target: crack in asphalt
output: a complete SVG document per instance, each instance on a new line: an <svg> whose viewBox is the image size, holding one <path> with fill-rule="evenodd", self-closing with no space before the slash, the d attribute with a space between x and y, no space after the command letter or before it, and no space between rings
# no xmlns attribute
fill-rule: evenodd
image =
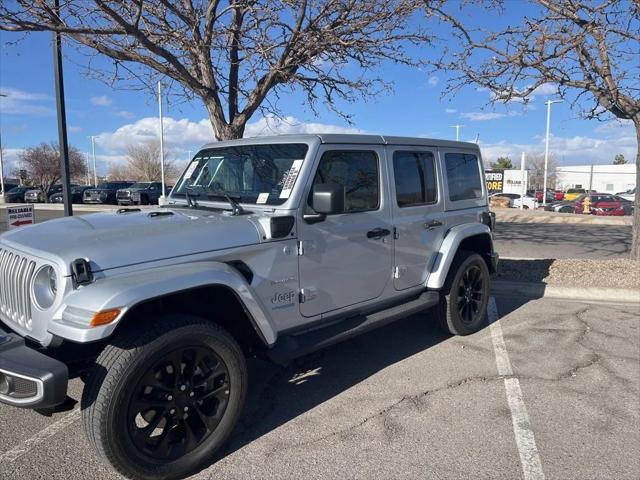
<svg viewBox="0 0 640 480"><path fill-rule="evenodd" d="M575 364L561 373L551 377L543 377L535 375L513 375L477 376L469 377L449 383L439 388L431 389L415 395L406 395L375 413L368 416L359 422L342 429L334 431L320 437L303 442L287 445L281 445L267 453L268 457L279 451L310 446L338 436L344 436L377 418L384 417L383 427L387 429L386 417L394 410L407 403L411 403L416 407L420 405L422 400L430 396L446 391L454 390L472 383L484 383L513 378L529 381L558 382L577 377L580 372L598 365L607 370L611 370L602 364L604 358L593 348L583 343L591 333L604 333L593 328L584 317L591 310L588 306L570 314L582 325L575 343L592 353L586 361ZM576 329L562 329L561 331L568 333L575 333Z"/></svg>

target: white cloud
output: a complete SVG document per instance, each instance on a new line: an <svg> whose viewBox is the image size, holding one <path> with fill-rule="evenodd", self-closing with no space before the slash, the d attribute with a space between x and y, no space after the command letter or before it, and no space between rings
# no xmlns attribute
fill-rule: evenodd
<svg viewBox="0 0 640 480"><path fill-rule="evenodd" d="M457 112L457 109L450 108L446 108L445 111L448 114L453 114Z"/></svg>
<svg viewBox="0 0 640 480"><path fill-rule="evenodd" d="M427 83L430 87L434 87L438 84L439 80L437 76L430 76L427 81Z"/></svg>
<svg viewBox="0 0 640 480"><path fill-rule="evenodd" d="M120 110L113 113L116 116L121 117L127 119L131 119L135 117L135 114L132 112L124 110Z"/></svg>
<svg viewBox="0 0 640 480"><path fill-rule="evenodd" d="M129 145L149 142L158 138L159 134L159 123L157 117L146 117L129 124L124 125L112 132L103 132L96 137L96 143L98 151L97 160L102 165L110 162L121 163L125 161L126 150ZM186 158L185 151L215 141L212 127L208 117L196 122L185 118L177 119L170 117L164 117L164 139L167 151L175 153L174 157ZM309 133L363 133L363 131L355 128L327 124L302 122L294 117L289 116L281 119L276 117L263 117L254 122L247 124L245 131L245 137L251 137L284 134ZM102 172L109 168L98 165L98 171Z"/></svg>
<svg viewBox="0 0 640 480"><path fill-rule="evenodd" d="M90 98L90 102L94 105L99 106L109 106L112 104L112 100L107 96L105 95L101 95L103 96L94 96Z"/></svg>
<svg viewBox="0 0 640 480"><path fill-rule="evenodd" d="M55 112L52 107L53 98L49 95L10 88L1 88L0 93L4 96L0 96L0 111L6 114L45 116L51 115Z"/></svg>
<svg viewBox="0 0 640 480"><path fill-rule="evenodd" d="M13 177L13 171L17 169L19 165L19 156L25 149L5 148L3 150L3 163L4 173L5 177Z"/></svg>
<svg viewBox="0 0 640 480"><path fill-rule="evenodd" d="M635 134L630 127L629 129L620 129L605 137L595 137L583 135L570 136L566 137L558 136L550 136L550 153L561 165L566 164L611 164L616 154L621 153L628 159L634 160L637 150ZM485 161L492 161L501 156L507 156L518 162L523 151L529 156L544 153L544 137L538 136L530 143L512 143L505 140L495 143L488 143L480 142L481 150Z"/></svg>
<svg viewBox="0 0 640 480"><path fill-rule="evenodd" d="M489 112L464 112L459 115L463 118L468 119L472 121L483 121L494 120L502 118L509 116L509 115L505 113Z"/></svg>
<svg viewBox="0 0 640 480"><path fill-rule="evenodd" d="M68 130L69 130L70 133L78 133L82 131L83 129L82 127L78 126L69 126Z"/></svg>

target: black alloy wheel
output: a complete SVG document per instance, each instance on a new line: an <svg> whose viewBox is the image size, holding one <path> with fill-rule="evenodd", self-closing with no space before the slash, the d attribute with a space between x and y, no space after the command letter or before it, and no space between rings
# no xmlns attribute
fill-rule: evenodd
<svg viewBox="0 0 640 480"><path fill-rule="evenodd" d="M483 276L479 265L471 264L466 269L460 279L457 290L457 306L459 315L462 321L467 325L473 325L477 320L478 315L482 312L483 297L484 293Z"/></svg>
<svg viewBox="0 0 640 480"><path fill-rule="evenodd" d="M226 410L231 389L228 368L219 356L212 349L201 346L193 346L180 348L170 353L160 360L141 377L129 405L127 416L129 428L129 433L134 444L140 451L158 460L169 461L185 455L201 445L219 424Z"/></svg>

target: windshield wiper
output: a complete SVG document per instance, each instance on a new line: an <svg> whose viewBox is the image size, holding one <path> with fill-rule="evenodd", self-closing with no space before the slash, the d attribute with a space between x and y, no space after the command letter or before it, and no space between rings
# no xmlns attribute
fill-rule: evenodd
<svg viewBox="0 0 640 480"><path fill-rule="evenodd" d="M237 216L235 215L240 215L244 213L244 210L237 200L241 199L241 195L233 195L233 196L226 191L221 189L218 190L210 193L209 192L208 197L224 198L228 201L232 208L232 215Z"/></svg>
<svg viewBox="0 0 640 480"><path fill-rule="evenodd" d="M197 198L200 197L200 193L194 191L194 187L192 186L187 186L185 189L185 197L189 208L193 208L197 209L198 207Z"/></svg>

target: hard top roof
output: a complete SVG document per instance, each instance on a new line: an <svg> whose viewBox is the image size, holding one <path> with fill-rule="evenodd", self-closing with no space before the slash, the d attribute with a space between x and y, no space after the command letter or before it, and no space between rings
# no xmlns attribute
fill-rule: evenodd
<svg viewBox="0 0 640 480"><path fill-rule="evenodd" d="M461 148L479 150L478 145L474 143L436 139L413 137L390 136L359 134L343 134L329 133L325 134L319 133L317 134L291 134L272 136L266 136L254 137L216 142L207 144L202 148L209 148L259 143L263 144L288 142L295 143L308 143L319 139L322 144L351 144L374 145L420 146Z"/></svg>

